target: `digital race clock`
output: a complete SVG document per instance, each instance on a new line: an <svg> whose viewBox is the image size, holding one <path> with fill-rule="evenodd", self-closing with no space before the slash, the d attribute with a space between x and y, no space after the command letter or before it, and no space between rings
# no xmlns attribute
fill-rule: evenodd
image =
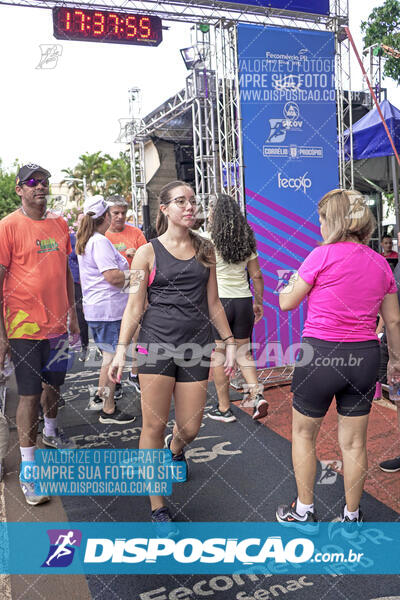
<svg viewBox="0 0 400 600"><path fill-rule="evenodd" d="M53 12L53 32L56 39L84 41L96 41L127 44L155 46L159 45L162 40L162 23L160 17L112 11L98 10L91 10L80 8L54 7Z"/></svg>

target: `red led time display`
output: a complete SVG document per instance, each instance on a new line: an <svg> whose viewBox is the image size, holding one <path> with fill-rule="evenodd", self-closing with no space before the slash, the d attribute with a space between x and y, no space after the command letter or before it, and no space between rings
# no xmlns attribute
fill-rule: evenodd
<svg viewBox="0 0 400 600"><path fill-rule="evenodd" d="M160 17L101 10L89 10L82 8L54 7L53 12L53 19L54 35L57 39L87 41L96 41L127 44L155 46L159 45L162 40L162 23Z"/></svg>

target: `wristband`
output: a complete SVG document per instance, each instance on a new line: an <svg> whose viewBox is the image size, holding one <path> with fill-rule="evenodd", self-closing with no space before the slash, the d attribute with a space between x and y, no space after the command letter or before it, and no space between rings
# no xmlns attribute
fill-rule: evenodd
<svg viewBox="0 0 400 600"><path fill-rule="evenodd" d="M229 335L229 336L221 340L224 342L229 339L231 338L235 338L234 337L233 335Z"/></svg>

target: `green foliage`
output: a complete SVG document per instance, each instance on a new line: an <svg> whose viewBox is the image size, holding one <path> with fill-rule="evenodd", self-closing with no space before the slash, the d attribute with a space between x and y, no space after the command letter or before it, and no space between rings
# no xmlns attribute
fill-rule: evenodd
<svg viewBox="0 0 400 600"><path fill-rule="evenodd" d="M11 213L19 207L21 203L19 198L15 191L15 180L18 169L17 163L15 162L11 171L9 172L2 167L2 162L0 158L0 219Z"/></svg>
<svg viewBox="0 0 400 600"><path fill-rule="evenodd" d="M400 51L400 0L386 0L381 7L374 8L367 20L361 23L361 29L364 34L363 40L365 48L377 43L382 43ZM383 55L388 57L384 59L384 75L391 78L400 84L400 59Z"/></svg>
<svg viewBox="0 0 400 600"><path fill-rule="evenodd" d="M83 182L79 181L67 180L70 178L81 179L86 178L87 191L89 195L101 194L106 197L115 194L121 194L129 201L131 197L130 161L129 152L120 152L118 158L113 158L108 154L104 154L100 151L93 154L82 154L79 158L78 164L73 168L63 169L62 171L66 176L64 180L72 191L74 200L75 199L79 205L83 202Z"/></svg>

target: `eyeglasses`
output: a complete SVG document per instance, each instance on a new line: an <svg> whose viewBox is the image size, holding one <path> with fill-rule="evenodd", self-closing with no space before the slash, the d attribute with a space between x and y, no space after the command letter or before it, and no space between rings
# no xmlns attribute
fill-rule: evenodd
<svg viewBox="0 0 400 600"><path fill-rule="evenodd" d="M49 180L47 179L40 179L32 178L22 182L21 181L19 185L26 185L31 188L36 187L40 184L41 184L45 187L49 187Z"/></svg>
<svg viewBox="0 0 400 600"><path fill-rule="evenodd" d="M184 196L180 196L169 201L175 203L176 206L180 208L184 208L186 205L188 201L192 207L196 207L199 203L199 198L196 196L192 196L191 198L187 198Z"/></svg>

